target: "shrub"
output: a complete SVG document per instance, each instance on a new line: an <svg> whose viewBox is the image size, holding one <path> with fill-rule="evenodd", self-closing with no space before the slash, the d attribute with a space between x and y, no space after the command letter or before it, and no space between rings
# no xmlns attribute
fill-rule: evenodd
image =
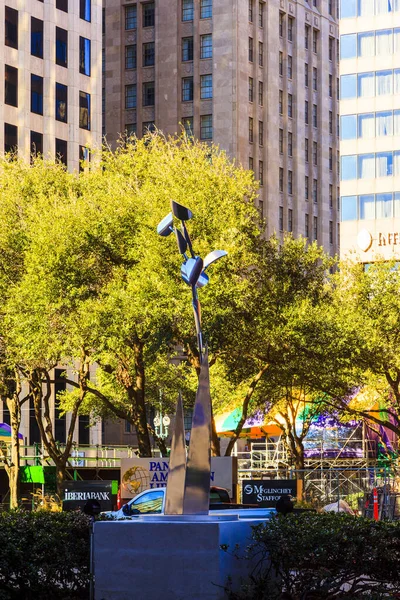
<svg viewBox="0 0 400 600"><path fill-rule="evenodd" d="M0 600L87 600L90 580L90 521L87 516L77 512L54 513L43 511L35 512L14 511L0 514Z"/></svg>
<svg viewBox="0 0 400 600"><path fill-rule="evenodd" d="M230 594L232 599L251 600L319 600L394 599L400 591L400 523L378 522L339 513L304 513L299 515L293 514L287 516L277 515L262 525L254 528L253 536L255 543L250 550L253 554L259 552L260 559L257 570L245 585L241 595Z"/></svg>

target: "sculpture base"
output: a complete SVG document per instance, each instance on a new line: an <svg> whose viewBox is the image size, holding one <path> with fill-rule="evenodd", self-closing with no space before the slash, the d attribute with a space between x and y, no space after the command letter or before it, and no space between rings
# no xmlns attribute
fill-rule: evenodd
<svg viewBox="0 0 400 600"><path fill-rule="evenodd" d="M201 600L219 600L226 599L224 588L229 584L232 590L238 590L242 581L246 578L254 566L247 560L238 560L236 554L243 555L251 539L251 527L268 518L268 511L262 511L261 519L250 518L243 519L233 515L218 515L170 517L166 515L138 518L132 521L97 522L94 526L94 572L95 600ZM220 546L229 546L228 551L224 551Z"/></svg>

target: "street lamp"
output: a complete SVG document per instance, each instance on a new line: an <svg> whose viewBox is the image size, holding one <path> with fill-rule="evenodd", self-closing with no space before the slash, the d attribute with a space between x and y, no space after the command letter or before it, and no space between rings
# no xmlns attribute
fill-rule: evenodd
<svg viewBox="0 0 400 600"><path fill-rule="evenodd" d="M170 417L163 414L162 399L162 393L160 389L160 407L158 413L153 420L154 425L156 434L158 438L163 439L167 438L168 436L170 421Z"/></svg>

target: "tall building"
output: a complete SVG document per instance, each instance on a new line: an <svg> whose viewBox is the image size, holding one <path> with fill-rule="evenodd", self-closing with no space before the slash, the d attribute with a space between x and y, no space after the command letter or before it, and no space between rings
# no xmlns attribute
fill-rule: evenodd
<svg viewBox="0 0 400 600"><path fill-rule="evenodd" d="M340 66L341 88L340 113L341 117L341 256L352 255L365 264L371 262L379 255L387 259L394 257L400 248L400 0L342 0L340 26Z"/></svg>
<svg viewBox="0 0 400 600"><path fill-rule="evenodd" d="M183 127L197 138L217 144L245 167L252 169L260 183L259 207L266 221L267 233L290 231L317 241L333 254L338 251L337 227L338 219L338 114L337 9L335 0L184 0L105 0L105 24L103 46L103 113L105 117L103 130L112 148L122 132L141 134L155 126L167 134L175 134Z"/></svg>
<svg viewBox="0 0 400 600"><path fill-rule="evenodd" d="M0 0L0 71L2 75L0 89L0 151L18 150L18 154L28 161L32 153L39 153L49 158L57 157L72 170L79 169L79 161L87 155L86 147L101 146L101 84L102 0Z"/></svg>

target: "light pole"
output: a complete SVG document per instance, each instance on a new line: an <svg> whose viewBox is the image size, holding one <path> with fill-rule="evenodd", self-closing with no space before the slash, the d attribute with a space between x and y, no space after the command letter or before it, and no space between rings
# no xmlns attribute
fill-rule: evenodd
<svg viewBox="0 0 400 600"><path fill-rule="evenodd" d="M163 439L163 440L168 437L169 430L170 420L169 416L163 414L162 398L162 390L160 390L160 407L158 413L153 420L155 428L155 432L158 438Z"/></svg>

